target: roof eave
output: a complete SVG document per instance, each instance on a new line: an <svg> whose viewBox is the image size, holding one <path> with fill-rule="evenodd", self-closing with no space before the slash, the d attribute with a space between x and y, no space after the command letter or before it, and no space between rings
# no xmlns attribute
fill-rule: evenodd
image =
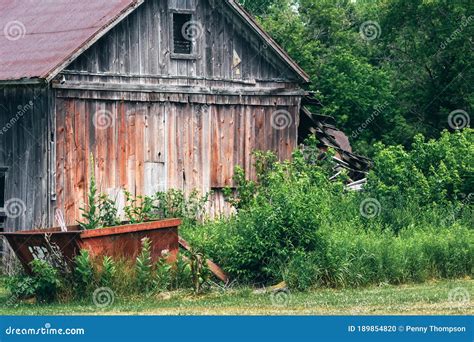
<svg viewBox="0 0 474 342"><path fill-rule="evenodd" d="M30 78L13 79L9 80L0 80L0 86L17 85L32 85L43 84L47 83L46 79L44 78L37 77L34 77Z"/></svg>

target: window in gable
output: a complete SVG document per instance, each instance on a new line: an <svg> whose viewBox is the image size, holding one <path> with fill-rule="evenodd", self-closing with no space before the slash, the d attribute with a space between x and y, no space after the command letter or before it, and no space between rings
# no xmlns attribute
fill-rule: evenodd
<svg viewBox="0 0 474 342"><path fill-rule="evenodd" d="M183 55L192 55L193 51L193 40L191 36L187 32L192 21L192 14L188 13L172 13L173 21L173 53Z"/></svg>

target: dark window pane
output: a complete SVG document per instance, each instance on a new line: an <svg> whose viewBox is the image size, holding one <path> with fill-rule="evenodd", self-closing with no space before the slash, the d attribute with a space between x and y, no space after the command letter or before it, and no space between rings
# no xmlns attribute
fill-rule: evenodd
<svg viewBox="0 0 474 342"><path fill-rule="evenodd" d="M192 54L192 41L183 34L186 27L185 28L186 23L190 22L192 18L192 14L173 13L173 31L174 53L181 54Z"/></svg>

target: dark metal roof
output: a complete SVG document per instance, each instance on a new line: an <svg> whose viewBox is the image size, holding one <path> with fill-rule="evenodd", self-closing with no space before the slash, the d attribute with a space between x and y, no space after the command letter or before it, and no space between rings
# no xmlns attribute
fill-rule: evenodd
<svg viewBox="0 0 474 342"><path fill-rule="evenodd" d="M76 57L141 4L143 0L40 0L0 0L0 80L4 81L17 80L24 80L30 82L35 79L50 79Z"/></svg>

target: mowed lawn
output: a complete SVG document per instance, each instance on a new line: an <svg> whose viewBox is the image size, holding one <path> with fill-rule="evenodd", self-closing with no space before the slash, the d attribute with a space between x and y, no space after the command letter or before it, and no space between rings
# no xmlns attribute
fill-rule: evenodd
<svg viewBox="0 0 474 342"><path fill-rule="evenodd" d="M434 281L429 283L395 286L387 285L358 289L320 289L302 293L294 292L274 294L268 293L256 293L253 289L245 288L226 290L215 290L199 296L184 292L168 293L145 298L141 297L115 298L114 303L104 309L96 307L91 299L82 303L42 305L33 303L11 303L6 288L0 288L0 315L128 315L140 314L149 315L412 315L419 314L428 315L443 314L466 315L474 313L474 305L472 299L474 292L474 280L465 279L452 281Z"/></svg>

